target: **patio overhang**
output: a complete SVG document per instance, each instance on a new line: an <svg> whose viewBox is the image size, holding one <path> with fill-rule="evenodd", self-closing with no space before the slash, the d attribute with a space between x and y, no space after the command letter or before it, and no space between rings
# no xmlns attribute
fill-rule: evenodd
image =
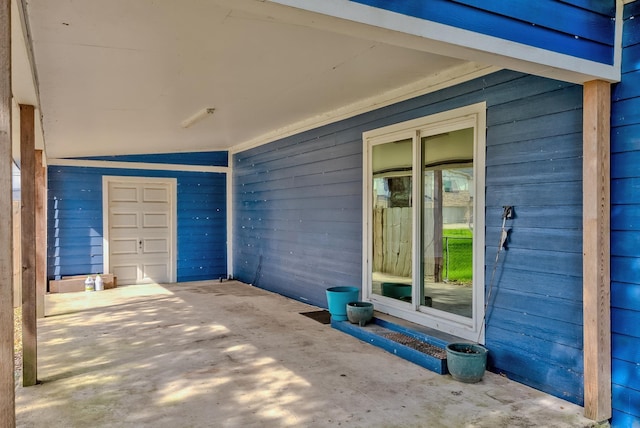
<svg viewBox="0 0 640 428"><path fill-rule="evenodd" d="M406 99L504 68L580 84L592 80L616 81L620 78L618 54L611 66L397 14L373 14L370 7L340 0L318 2L302 0L220 0L176 4L170 1L133 3L125 1L79 3L67 0L57 2L13 0L12 46L14 103L34 105L38 110L36 149L44 149L47 158L244 149ZM181 122L206 108L215 108L215 113L186 129Z"/></svg>

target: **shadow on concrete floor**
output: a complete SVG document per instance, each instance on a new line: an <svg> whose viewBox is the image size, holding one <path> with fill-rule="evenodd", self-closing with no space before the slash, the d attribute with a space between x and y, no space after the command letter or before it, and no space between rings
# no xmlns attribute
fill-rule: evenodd
<svg viewBox="0 0 640 428"><path fill-rule="evenodd" d="M326 427L330 426L369 427L525 427L537 426L574 427L590 426L592 422L582 417L582 408L488 372L479 384L468 385L431 372L306 317L299 313L320 309L240 283L215 281L165 285L128 286L99 292L47 295L45 318L38 321L40 386L16 389L17 426L25 427L57 426L63 427Z"/></svg>

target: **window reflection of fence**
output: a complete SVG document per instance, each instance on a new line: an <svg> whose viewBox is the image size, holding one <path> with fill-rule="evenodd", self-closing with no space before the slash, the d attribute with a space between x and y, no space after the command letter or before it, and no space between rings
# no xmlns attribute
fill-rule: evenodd
<svg viewBox="0 0 640 428"><path fill-rule="evenodd" d="M443 249L444 277L446 281L459 282L467 283L472 280L472 237L451 237L445 236L443 239Z"/></svg>
<svg viewBox="0 0 640 428"><path fill-rule="evenodd" d="M412 220L410 207L394 208L374 208L373 213L373 271L401 277L412 277ZM445 228L444 233L441 259L434 253L433 238L430 245L426 245L423 255L425 259L423 266L425 278L429 281L434 281L434 267L436 260L441 260L442 265L441 278L449 282L470 283L472 279L472 238L468 236L447 236L447 234L456 232Z"/></svg>
<svg viewBox="0 0 640 428"><path fill-rule="evenodd" d="M397 208L377 208L373 210L373 268L374 272L383 272L392 275L406 277L410 277L412 273L411 263L412 253L412 230L411 207Z"/></svg>

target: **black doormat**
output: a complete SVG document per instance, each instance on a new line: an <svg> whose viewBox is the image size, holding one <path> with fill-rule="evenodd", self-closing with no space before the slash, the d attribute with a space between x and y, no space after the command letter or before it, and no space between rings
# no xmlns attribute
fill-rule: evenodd
<svg viewBox="0 0 640 428"><path fill-rule="evenodd" d="M323 324L330 324L330 313L326 310L320 310L318 311L305 312L299 313L302 315L312 319Z"/></svg>

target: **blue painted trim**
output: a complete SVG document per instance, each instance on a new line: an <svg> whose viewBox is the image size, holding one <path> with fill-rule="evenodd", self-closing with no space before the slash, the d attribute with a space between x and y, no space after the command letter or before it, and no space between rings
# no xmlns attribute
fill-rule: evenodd
<svg viewBox="0 0 640 428"><path fill-rule="evenodd" d="M423 353L374 333L347 321L336 321L332 319L331 326L336 329L395 355L422 367L439 374L447 374L446 359L440 359ZM373 322L378 325L379 320L374 317Z"/></svg>

